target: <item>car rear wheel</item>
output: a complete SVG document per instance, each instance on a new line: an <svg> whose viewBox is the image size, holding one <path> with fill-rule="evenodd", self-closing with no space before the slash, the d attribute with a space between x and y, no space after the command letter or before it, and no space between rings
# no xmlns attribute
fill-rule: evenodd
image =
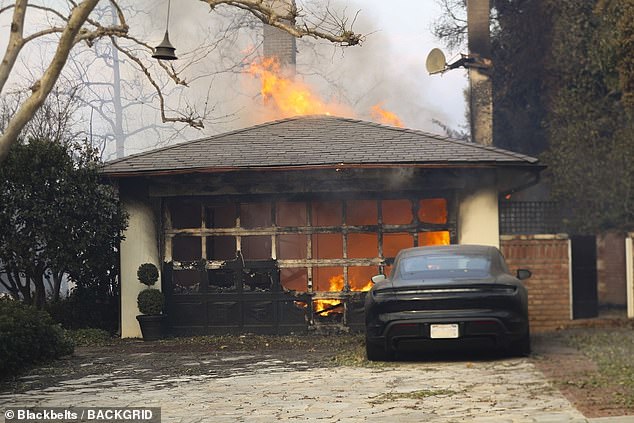
<svg viewBox="0 0 634 423"><path fill-rule="evenodd" d="M366 340L366 356L369 361L389 361L393 360L394 355L392 351L386 350L385 346L375 344L371 343Z"/></svg>

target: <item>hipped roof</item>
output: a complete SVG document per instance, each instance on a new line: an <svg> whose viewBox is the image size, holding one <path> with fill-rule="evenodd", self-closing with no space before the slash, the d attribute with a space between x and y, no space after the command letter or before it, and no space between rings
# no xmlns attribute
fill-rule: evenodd
<svg viewBox="0 0 634 423"><path fill-rule="evenodd" d="M211 172L257 169L298 169L348 165L366 167L415 166L428 167L471 167L484 165L505 166L535 166L539 161L535 158L505 150L432 134L417 130L392 127L365 121L339 117L314 115L297 117L274 121L238 130L129 156L105 163L102 170L107 175L117 177L156 174Z"/></svg>

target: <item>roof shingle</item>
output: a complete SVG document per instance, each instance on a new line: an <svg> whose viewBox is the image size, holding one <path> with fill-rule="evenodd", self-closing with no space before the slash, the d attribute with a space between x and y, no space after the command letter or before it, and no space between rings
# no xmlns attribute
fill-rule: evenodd
<svg viewBox="0 0 634 423"><path fill-rule="evenodd" d="M267 167L317 166L343 164L377 165L414 164L463 164L491 163L523 165L537 164L537 159L514 152L462 141L417 130L397 128L359 120L337 117L316 115L290 118L266 123L214 136L133 155L106 163L102 171L110 175L221 169L245 169Z"/></svg>

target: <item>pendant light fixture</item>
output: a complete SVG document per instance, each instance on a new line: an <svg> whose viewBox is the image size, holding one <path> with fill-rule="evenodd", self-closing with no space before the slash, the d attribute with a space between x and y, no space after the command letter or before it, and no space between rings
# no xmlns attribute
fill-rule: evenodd
<svg viewBox="0 0 634 423"><path fill-rule="evenodd" d="M167 21L166 25L166 29L163 41L156 47L152 56L153 58L161 60L176 60L175 49L169 40L169 33L168 35L169 28L170 6L171 0L168 0Z"/></svg>

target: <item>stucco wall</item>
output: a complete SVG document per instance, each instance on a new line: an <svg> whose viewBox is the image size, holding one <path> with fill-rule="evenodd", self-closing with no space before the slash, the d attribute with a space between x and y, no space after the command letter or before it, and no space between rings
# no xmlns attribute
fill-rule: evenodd
<svg viewBox="0 0 634 423"><path fill-rule="evenodd" d="M541 332L550 331L569 325L571 318L570 241L566 235L503 235L501 239L501 250L505 257L512 273L521 268L529 269L532 273L532 277L524 281L528 291L529 303L529 316L532 332Z"/></svg>
<svg viewBox="0 0 634 423"><path fill-rule="evenodd" d="M160 270L159 253L157 238L157 226L151 206L134 197L124 197L123 202L125 209L129 215L129 226L125 233L125 238L121 244L121 334L122 338L133 337L141 337L141 332L136 317L139 313L136 301L138 293L146 287L138 281L136 273L139 265L145 263L154 263ZM154 287L160 289L160 282Z"/></svg>
<svg viewBox="0 0 634 423"><path fill-rule="evenodd" d="M487 245L499 247L499 226L498 203L498 193L495 187L491 186L476 191L463 197L458 207L458 240L459 244L474 244Z"/></svg>

